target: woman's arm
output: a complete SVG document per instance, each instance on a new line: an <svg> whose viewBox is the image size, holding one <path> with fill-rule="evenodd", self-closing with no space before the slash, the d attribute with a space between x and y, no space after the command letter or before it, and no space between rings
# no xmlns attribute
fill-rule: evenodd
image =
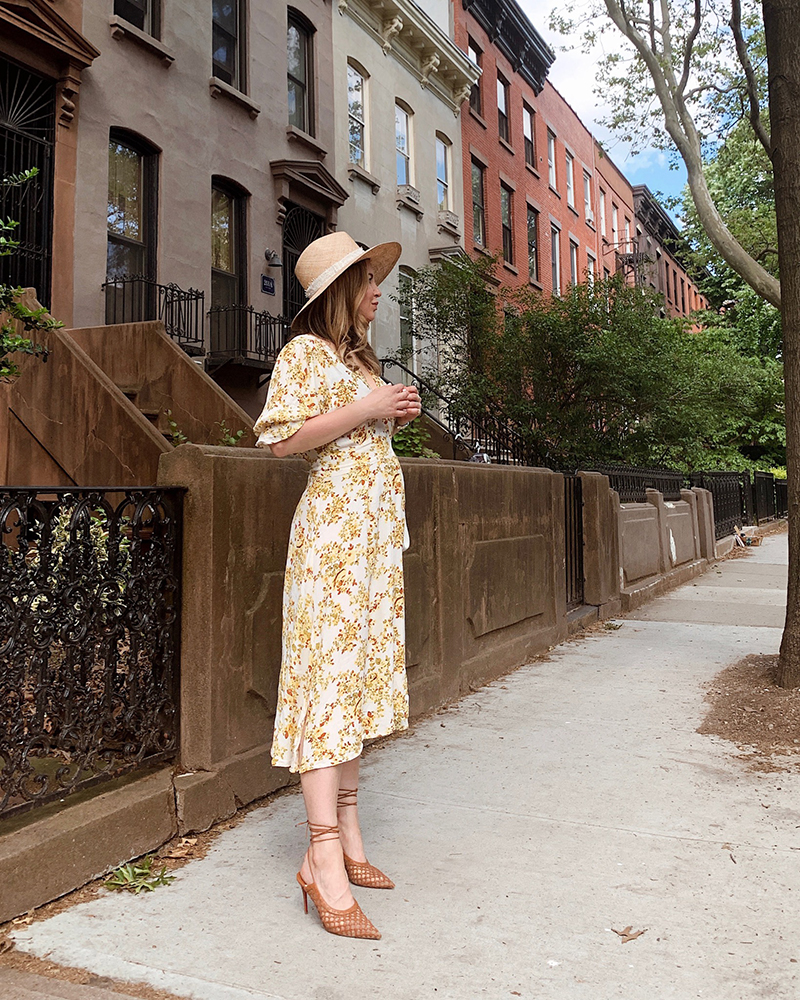
<svg viewBox="0 0 800 1000"><path fill-rule="evenodd" d="M306 419L301 428L289 437L269 445L274 456L283 457L316 449L351 431L362 424L371 420L386 419L407 421L419 414L419 397L415 388L397 384L390 384L371 391L368 396L346 405Z"/></svg>

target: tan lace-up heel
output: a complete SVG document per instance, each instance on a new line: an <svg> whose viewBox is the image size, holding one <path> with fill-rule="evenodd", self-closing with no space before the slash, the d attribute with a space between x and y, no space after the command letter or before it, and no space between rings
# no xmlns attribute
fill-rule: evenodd
<svg viewBox="0 0 800 1000"><path fill-rule="evenodd" d="M381 934L366 916L356 901L350 908L342 910L329 907L315 882L305 882L299 871L296 877L303 893L304 911L308 914L308 896L310 896L318 912L324 929L330 933L341 936L364 939L381 939ZM339 839L338 826L326 826L309 823L310 839L311 843L322 840Z"/></svg>
<svg viewBox="0 0 800 1000"><path fill-rule="evenodd" d="M392 889L396 886L393 881L377 868L367 861L361 862L353 860L344 854L344 864L350 882L355 885L367 888ZM357 789L340 789L338 793L337 809L357 805Z"/></svg>

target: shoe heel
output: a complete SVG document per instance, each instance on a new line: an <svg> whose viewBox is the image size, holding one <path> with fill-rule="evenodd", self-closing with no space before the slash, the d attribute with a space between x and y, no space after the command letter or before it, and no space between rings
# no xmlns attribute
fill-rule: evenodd
<svg viewBox="0 0 800 1000"><path fill-rule="evenodd" d="M304 883L299 873L298 873L296 878L299 885L301 889L303 897L304 909L305 914L308 914L308 894Z"/></svg>

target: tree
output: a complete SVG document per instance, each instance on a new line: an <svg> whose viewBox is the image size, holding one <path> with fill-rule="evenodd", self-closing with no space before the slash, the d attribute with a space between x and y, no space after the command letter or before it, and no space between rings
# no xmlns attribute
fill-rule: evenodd
<svg viewBox="0 0 800 1000"><path fill-rule="evenodd" d="M31 309L19 300L23 290L0 283L0 370L0 381L9 381L19 376L19 367L10 355L25 354L46 358L46 348L17 333L17 324L21 325L25 333L48 330L62 325L49 317L45 308ZM14 220L0 218L0 256L6 256L15 252L20 243L12 237L19 223ZM20 174L0 179L0 190L24 185L38 174L35 168Z"/></svg>
<svg viewBox="0 0 800 1000"><path fill-rule="evenodd" d="M779 683L783 686L800 687L800 47L797 43L797 3L793 0L763 0L763 15L769 71L769 98L779 257L783 290L781 313L783 331L786 397L787 468L789 511L789 568L786 621L779 658Z"/></svg>

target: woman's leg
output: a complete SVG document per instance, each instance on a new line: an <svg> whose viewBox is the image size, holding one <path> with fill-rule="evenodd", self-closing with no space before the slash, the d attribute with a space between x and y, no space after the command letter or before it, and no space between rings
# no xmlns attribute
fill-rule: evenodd
<svg viewBox="0 0 800 1000"><path fill-rule="evenodd" d="M335 909L348 909L354 902L344 865L342 844L337 837L319 838L311 843L304 859L300 874L304 881L316 883L325 901ZM337 826L337 799L340 781L340 772L344 765L314 769L301 774L301 785L309 824L331 827Z"/></svg>
<svg viewBox="0 0 800 1000"><path fill-rule="evenodd" d="M338 810L338 823L343 851L351 859L362 862L366 861L359 823L356 795L344 796L342 805ZM340 775L340 789L357 792L359 783L359 774L360 756L337 767Z"/></svg>

